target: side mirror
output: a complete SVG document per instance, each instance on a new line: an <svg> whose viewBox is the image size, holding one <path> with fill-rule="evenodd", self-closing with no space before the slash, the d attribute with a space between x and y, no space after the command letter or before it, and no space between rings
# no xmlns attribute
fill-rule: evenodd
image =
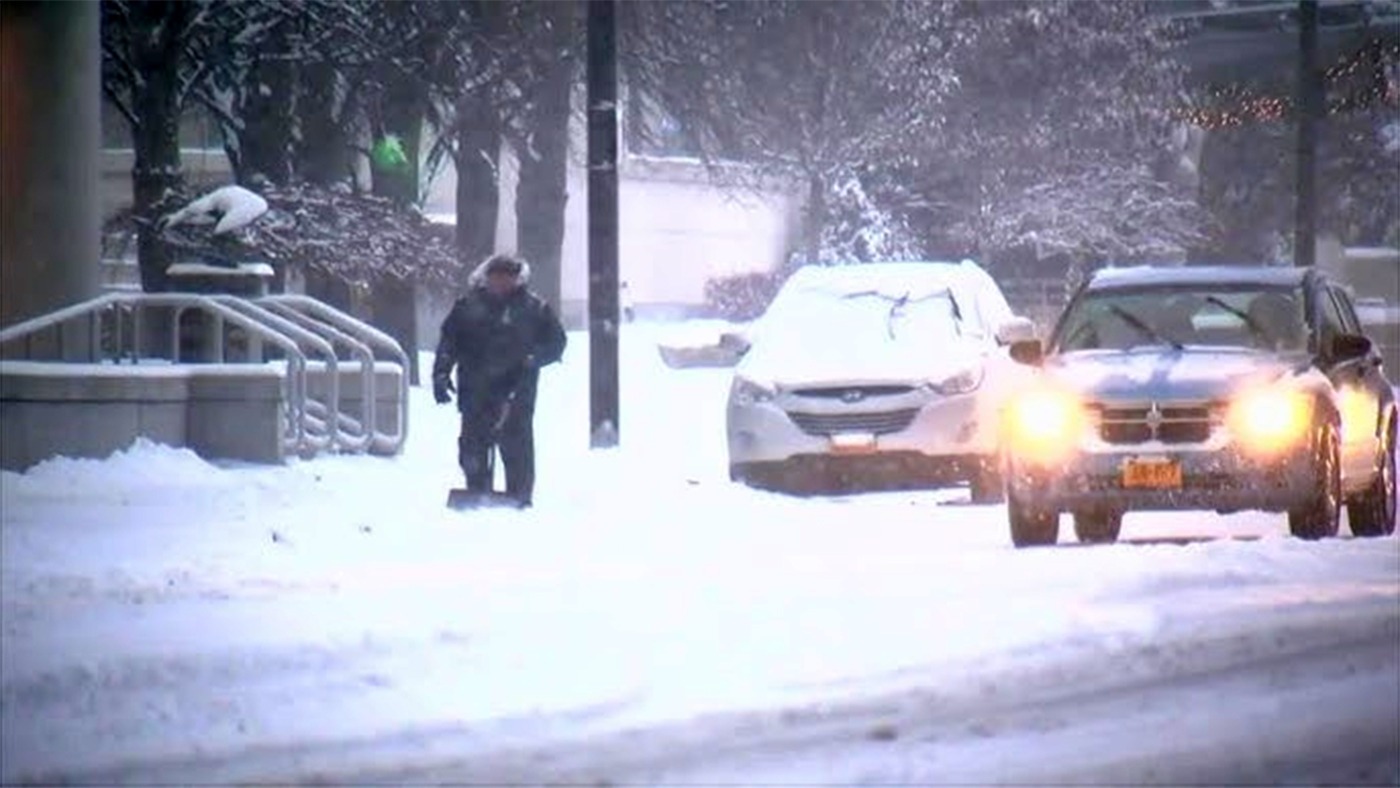
<svg viewBox="0 0 1400 788"><path fill-rule="evenodd" d="M736 332L726 332L716 338L711 335L704 337L702 342L696 337L669 342L661 341L656 344L664 362L668 367L680 369L699 367L732 367L738 364L741 358L750 349L750 342L743 334Z"/></svg>
<svg viewBox="0 0 1400 788"><path fill-rule="evenodd" d="M1020 316L1014 316L998 325L995 332L996 340L1003 345L1013 345L1019 342L1036 339L1036 326L1030 319Z"/></svg>
<svg viewBox="0 0 1400 788"><path fill-rule="evenodd" d="M1040 366L1044 358L1044 348L1038 339L1016 341L1010 345L1010 355L1012 359L1022 364L1033 366Z"/></svg>
<svg viewBox="0 0 1400 788"><path fill-rule="evenodd" d="M1372 353L1373 345L1370 339L1363 335L1346 333L1334 335L1325 350L1327 360L1334 363L1350 361L1367 357Z"/></svg>

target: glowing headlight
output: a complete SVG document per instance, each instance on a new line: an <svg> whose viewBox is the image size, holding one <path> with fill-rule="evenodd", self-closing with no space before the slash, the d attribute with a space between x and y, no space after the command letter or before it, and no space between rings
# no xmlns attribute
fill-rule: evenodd
<svg viewBox="0 0 1400 788"><path fill-rule="evenodd" d="M1376 436L1378 418L1378 405L1376 400L1371 394L1360 388L1348 386L1340 391L1340 407L1342 419L1342 440L1349 442L1361 441Z"/></svg>
<svg viewBox="0 0 1400 788"><path fill-rule="evenodd" d="M1307 434L1312 416L1311 398L1304 392L1275 388L1249 391L1238 396L1231 405L1229 423L1231 430L1248 448L1265 453L1277 451L1295 444Z"/></svg>
<svg viewBox="0 0 1400 788"><path fill-rule="evenodd" d="M930 384L931 388L940 394L947 396L968 393L978 388L982 383L984 376L984 369L980 364L959 372L940 381Z"/></svg>
<svg viewBox="0 0 1400 788"><path fill-rule="evenodd" d="M1073 451L1087 424L1084 408L1076 397L1068 392L1051 389L1034 389L1012 399L1007 412L1005 438L1010 448L1017 452L1043 462L1052 462Z"/></svg>
<svg viewBox="0 0 1400 788"><path fill-rule="evenodd" d="M758 384L743 378L735 377L731 397L735 404L745 406L771 401L775 395L773 391Z"/></svg>

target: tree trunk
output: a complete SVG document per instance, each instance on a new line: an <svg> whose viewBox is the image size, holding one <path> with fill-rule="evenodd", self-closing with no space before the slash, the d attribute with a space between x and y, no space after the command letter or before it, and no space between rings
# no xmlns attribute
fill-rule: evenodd
<svg viewBox="0 0 1400 788"><path fill-rule="evenodd" d="M341 124L337 122L337 72L334 64L319 62L302 67L300 75L301 85L297 109L302 134L294 162L300 176L309 182L323 186L346 181L353 171L348 147Z"/></svg>
<svg viewBox="0 0 1400 788"><path fill-rule="evenodd" d="M371 298L372 320L374 325L392 336L401 346L408 356L410 385L417 386L420 381L418 351L415 292L413 281L385 275L374 283Z"/></svg>
<svg viewBox="0 0 1400 788"><path fill-rule="evenodd" d="M385 76L387 91L382 101L379 124L384 134L397 136L407 161L404 166L387 169L372 161L371 172L373 194L391 199L404 209L418 201L419 155L425 98L420 86L400 74L390 73ZM415 311L415 289L412 281L386 276L374 282L371 298L372 324L394 337L408 354L410 363L410 385L419 383Z"/></svg>
<svg viewBox="0 0 1400 788"><path fill-rule="evenodd" d="M263 175L275 184L287 184L292 176L292 148L296 107L296 74L292 61L284 58L257 61L247 72L246 98L241 113L243 124L240 146L241 158L235 176L239 183L248 184L253 175ZM275 32L271 45L276 52L286 49L286 32Z"/></svg>
<svg viewBox="0 0 1400 788"><path fill-rule="evenodd" d="M479 96L468 95L458 102L457 113L458 124L455 163L457 173L455 241L459 260L465 267L473 266L494 252L499 208L498 162L502 135L495 108Z"/></svg>
<svg viewBox="0 0 1400 788"><path fill-rule="evenodd" d="M181 190L182 178L179 139L180 109L177 90L180 59L174 54L162 60L152 52L152 60L160 65L145 70L143 87L134 96L135 112L138 122L133 130L134 164L132 173L135 216L140 220L138 234L138 260L142 289L147 292L161 292L167 289L165 271L172 261L170 250L160 240L154 226L162 214L175 207L169 200ZM165 23L175 24L173 12Z"/></svg>
<svg viewBox="0 0 1400 788"><path fill-rule="evenodd" d="M533 267L532 281L538 293L557 310L561 309L562 250L565 227L570 104L575 58L570 51L575 27L573 3L546 3L540 8L550 21L551 31L543 72L534 87L532 107L526 118L527 149L519 151L520 168L515 208L517 221L517 250Z"/></svg>
<svg viewBox="0 0 1400 788"><path fill-rule="evenodd" d="M393 200L404 206L416 203L419 196L419 164L425 97L419 84L397 73L385 76L385 83L388 87L382 103L379 121L384 134L397 137L407 160L407 165L400 169L385 169L372 163L371 172L373 193Z"/></svg>
<svg viewBox="0 0 1400 788"><path fill-rule="evenodd" d="M824 179L819 173L808 173L808 195L807 218L805 233L806 264L818 264L820 260L822 237L827 215L826 188Z"/></svg>

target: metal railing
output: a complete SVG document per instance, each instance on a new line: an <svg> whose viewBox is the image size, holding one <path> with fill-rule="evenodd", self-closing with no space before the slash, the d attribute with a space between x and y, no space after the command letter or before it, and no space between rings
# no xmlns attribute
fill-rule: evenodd
<svg viewBox="0 0 1400 788"><path fill-rule="evenodd" d="M258 298L256 302L289 316L298 314L305 324L319 326L319 330L336 337L345 345L356 348L357 357L361 359L361 370L369 369L368 381L363 388L363 433L369 436L368 451L393 454L399 452L406 440L408 427L409 377L410 362L407 354L395 339L386 333L309 296L294 294L278 294ZM379 359L398 365L398 395L396 399L396 422L388 429L381 429L375 414L378 381L375 373Z"/></svg>
<svg viewBox="0 0 1400 788"><path fill-rule="evenodd" d="M196 313L205 316L196 355L201 362L230 363L231 326L241 330L246 344L241 361L255 363L284 360L286 365L286 417L283 436L284 451L305 457L322 450L397 453L406 441L408 392L407 355L390 336L317 300L299 295L271 296L253 300L222 294L114 292L0 329L0 358L12 358L7 349L19 344L24 359L35 360L35 343L49 337L49 359L136 364L154 359L182 365L189 356L186 315ZM398 365L397 424L387 431L376 425L378 365L374 348ZM358 419L343 411L340 386L341 368L337 347L347 349L352 361L358 361L361 413ZM79 352L72 347L75 326L87 332ZM167 310L164 323L151 323L151 310ZM313 385L312 379L325 378L322 386ZM164 351L169 357L150 355Z"/></svg>
<svg viewBox="0 0 1400 788"><path fill-rule="evenodd" d="M310 381L311 366L309 357L302 370L302 406L300 416L304 438L300 453L306 454L325 449L344 447L346 442L334 425L326 426L317 414L321 412L339 412L339 387L338 360L334 347L323 338L242 298L228 295L211 294L204 297L257 321L263 328L275 331L289 338L305 351L309 348L325 360L328 385L324 403L313 396ZM216 363L224 363L226 343L223 327L216 318L215 325L209 335L216 338L213 345L217 350ZM175 323L178 328L181 310L177 310ZM250 360L256 356L250 352Z"/></svg>

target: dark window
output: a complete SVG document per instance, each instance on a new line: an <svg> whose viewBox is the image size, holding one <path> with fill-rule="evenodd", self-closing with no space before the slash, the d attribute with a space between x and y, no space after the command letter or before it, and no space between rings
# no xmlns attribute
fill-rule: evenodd
<svg viewBox="0 0 1400 788"><path fill-rule="evenodd" d="M1333 337L1339 334L1347 332L1340 310L1331 293L1331 288L1326 288L1319 292L1321 300L1320 309L1319 341L1322 347L1327 347Z"/></svg>
<svg viewBox="0 0 1400 788"><path fill-rule="evenodd" d="M1330 289L1341 317L1341 324L1347 333L1364 334L1359 318L1354 309L1350 298L1346 291L1340 288L1334 287Z"/></svg>

